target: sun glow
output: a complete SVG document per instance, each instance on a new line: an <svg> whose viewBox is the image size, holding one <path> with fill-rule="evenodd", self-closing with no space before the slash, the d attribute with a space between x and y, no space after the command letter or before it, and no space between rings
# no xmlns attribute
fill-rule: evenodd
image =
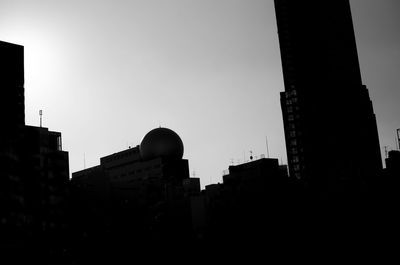
<svg viewBox="0 0 400 265"><path fill-rule="evenodd" d="M17 44L24 46L24 58L25 80L25 104L26 110L25 112L27 124L37 124L37 111L46 106L45 99L51 89L53 89L58 78L63 55L60 51L59 46L53 38L52 35L33 27L19 27L15 28L8 28L7 32L2 32L1 40Z"/></svg>

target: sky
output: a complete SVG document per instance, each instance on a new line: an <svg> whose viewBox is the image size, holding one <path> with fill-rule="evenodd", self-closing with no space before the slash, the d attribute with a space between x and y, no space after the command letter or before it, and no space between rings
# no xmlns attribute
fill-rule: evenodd
<svg viewBox="0 0 400 265"><path fill-rule="evenodd" d="M179 134L185 146L184 158L189 160L190 176L200 178L202 186L222 181L222 172L231 165L248 161L251 154L258 159L262 154L279 159L280 163L287 163L279 94L284 88L273 0L117 0L71 0L67 1L47 0L0 0L0 40L23 45L25 49L25 119L27 125L39 126L39 110L43 110L43 126L62 133L63 149L69 152L70 173L99 164L101 157L138 145L147 132L159 126L170 128ZM368 88L377 119L382 156L386 156L383 148L396 149L395 130L400 127L399 89L400 49L400 0L350 0L352 11L363 81ZM358 152L350 147L342 152Z"/></svg>

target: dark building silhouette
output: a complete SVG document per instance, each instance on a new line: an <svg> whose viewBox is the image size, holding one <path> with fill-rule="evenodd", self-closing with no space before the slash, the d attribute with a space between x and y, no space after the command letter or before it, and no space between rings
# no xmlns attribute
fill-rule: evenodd
<svg viewBox="0 0 400 265"><path fill-rule="evenodd" d="M65 240L68 227L68 199L69 165L68 152L62 150L61 133L47 130L47 128L30 126L25 126L22 131L22 137L19 142L18 158L21 160L18 164L19 170L18 175L22 181L23 194L22 198L24 211L23 216L23 229L27 231L27 237L23 239L25 247L28 248L43 261L48 259L49 263L58 262L62 259L67 247Z"/></svg>
<svg viewBox="0 0 400 265"><path fill-rule="evenodd" d="M385 160L386 167L383 171L382 177L378 183L380 187L380 191L379 198L385 198L387 202L384 203L388 202L395 207L400 201L400 197L398 192L400 185L400 150L392 150L388 152L388 156Z"/></svg>
<svg viewBox="0 0 400 265"><path fill-rule="evenodd" d="M277 159L262 158L234 166L229 166L229 169L223 177L223 183L213 184L206 186L202 193L206 207L206 214L207 226L205 230L205 245L210 245L228 251L238 251L242 254L245 253L258 252L258 248L266 249L269 244L277 246L281 243L281 239L286 238L286 219L287 215L284 214L288 209L286 202L288 201L287 176L284 171L281 170Z"/></svg>
<svg viewBox="0 0 400 265"><path fill-rule="evenodd" d="M281 170L279 166L278 159L263 158L238 165L233 166L229 166L229 174L223 175L223 183L228 186L242 186L241 190L246 190L254 195L255 191L260 188L263 196L268 195L268 192L266 192L266 188L274 189L280 184L281 186L285 179L279 175L284 174Z"/></svg>
<svg viewBox="0 0 400 265"><path fill-rule="evenodd" d="M18 142L21 137L21 129L24 125L24 51L23 46L13 44L0 41L0 110L3 115L2 124L0 132L0 215L0 232L5 239L5 234L18 228L22 226L24 213L23 181L19 173L19 167L20 157L18 157ZM1 243L7 244L7 239ZM12 230L7 227L12 226Z"/></svg>
<svg viewBox="0 0 400 265"><path fill-rule="evenodd" d="M396 176L400 176L400 151L396 150L392 150L388 152L388 156L385 160L386 165L386 169L391 175Z"/></svg>
<svg viewBox="0 0 400 265"><path fill-rule="evenodd" d="M68 152L62 151L61 140L61 133L49 131L47 128L26 126L24 119L24 51L23 46L8 43L0 42L0 109L4 114L3 124L0 134L0 254L4 262L9 258L13 258L8 262L21 262L25 259L46 263L47 261L51 263L62 257L65 247L63 240L67 225L67 188L69 177Z"/></svg>
<svg viewBox="0 0 400 265"><path fill-rule="evenodd" d="M3 123L1 134L2 135L8 131L14 130L19 126L24 126L25 122L24 107L24 47L19 45L9 43L0 41L0 72L1 76L0 85L0 110L3 115L2 121ZM5 140L2 136L0 142Z"/></svg>
<svg viewBox="0 0 400 265"><path fill-rule="evenodd" d="M157 128L147 133L140 145L100 158L100 165L73 173L71 178L74 218L74 224L76 236L76 248L81 258L90 260L92 254L103 248L112 256L122 252L126 254L141 255L143 251L154 251L162 249L182 249L195 235L193 230L201 226L201 217L196 216L197 212L191 210L191 204L196 205L197 201L191 198L200 194L200 183L198 178L189 178L189 171L188 160L182 158L184 149L182 141L174 131L166 128Z"/></svg>
<svg viewBox="0 0 400 265"><path fill-rule="evenodd" d="M325 198L341 194L349 194L366 191L370 183L382 171L382 165L376 120L367 88L362 83L349 0L321 1L317 0L303 1L275 0L275 6L285 89L281 94L281 101L290 176L304 181L305 186L317 192Z"/></svg>

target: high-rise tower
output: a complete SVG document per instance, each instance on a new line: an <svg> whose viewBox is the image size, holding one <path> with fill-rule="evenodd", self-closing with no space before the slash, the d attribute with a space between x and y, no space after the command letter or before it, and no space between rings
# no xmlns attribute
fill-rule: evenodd
<svg viewBox="0 0 400 265"><path fill-rule="evenodd" d="M368 182L380 172L382 166L376 119L367 89L362 83L349 0L309 0L305 1L275 0L275 6L285 89L281 94L281 102L290 175L304 181L309 187L326 194L360 191L367 187Z"/></svg>
<svg viewBox="0 0 400 265"><path fill-rule="evenodd" d="M21 126L25 125L24 102L24 47L19 45L9 43L0 41L0 74L1 78L0 83L0 112L2 116L2 123L5 129L10 129L10 127Z"/></svg>

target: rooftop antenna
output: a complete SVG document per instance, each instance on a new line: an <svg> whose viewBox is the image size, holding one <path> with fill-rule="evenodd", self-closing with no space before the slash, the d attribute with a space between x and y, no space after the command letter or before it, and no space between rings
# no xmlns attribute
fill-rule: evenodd
<svg viewBox="0 0 400 265"><path fill-rule="evenodd" d="M42 117L43 113L42 110L39 110L40 122L40 127L42 127Z"/></svg>
<svg viewBox="0 0 400 265"><path fill-rule="evenodd" d="M384 146L385 154L385 158L388 158L388 146Z"/></svg>
<svg viewBox="0 0 400 265"><path fill-rule="evenodd" d="M270 158L269 153L268 139L266 135L266 144L267 154L267 158Z"/></svg>
<svg viewBox="0 0 400 265"><path fill-rule="evenodd" d="M250 149L250 160L253 160L253 153Z"/></svg>

